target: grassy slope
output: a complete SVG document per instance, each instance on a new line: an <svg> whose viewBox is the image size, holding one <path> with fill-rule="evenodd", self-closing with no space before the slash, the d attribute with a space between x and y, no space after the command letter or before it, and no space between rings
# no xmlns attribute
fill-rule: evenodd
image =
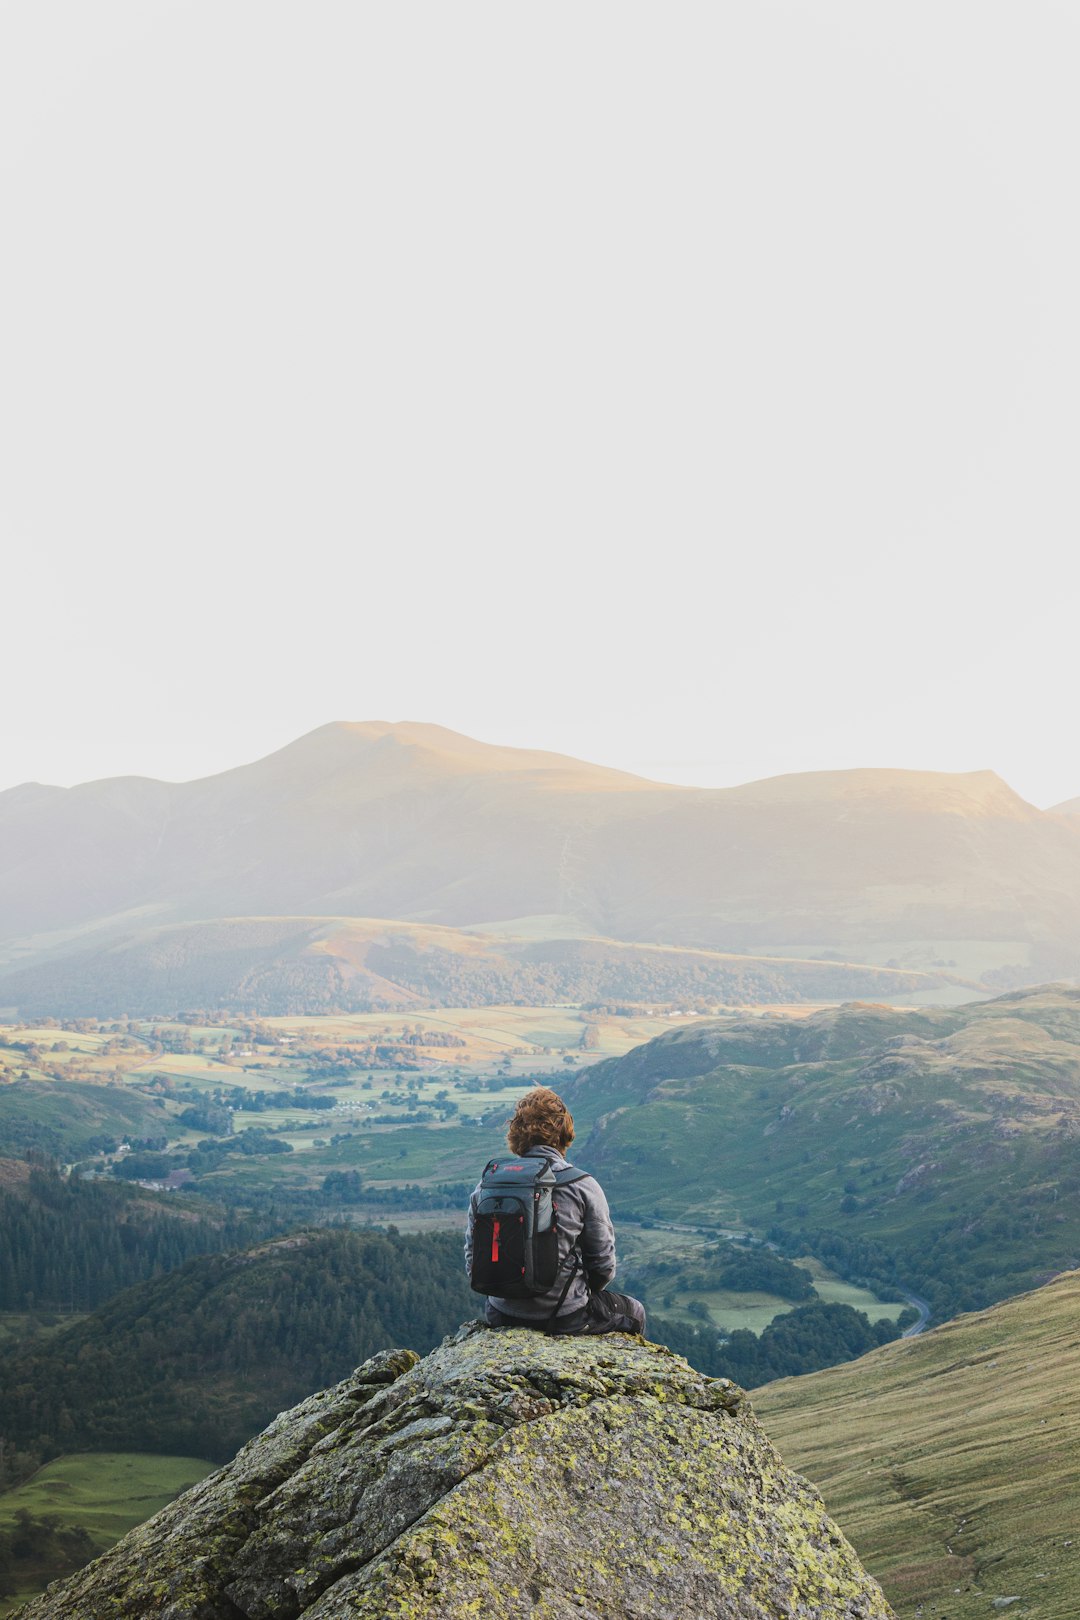
<svg viewBox="0 0 1080 1620"><path fill-rule="evenodd" d="M140 1523L183 1490L211 1472L216 1465L200 1458L112 1452L71 1454L44 1465L31 1480L0 1495L0 1520L11 1521L18 1510L25 1508L35 1517L55 1513L65 1522L84 1525L103 1546L114 1542L135 1524Z"/></svg>
<svg viewBox="0 0 1080 1620"><path fill-rule="evenodd" d="M62 1158L76 1158L102 1139L165 1134L174 1128L174 1120L161 1104L121 1085L76 1081L66 1081L63 1096L58 1096L54 1086L48 1082L18 1080L0 1087L0 1140L4 1154L14 1156L33 1147Z"/></svg>
<svg viewBox="0 0 1080 1620"><path fill-rule="evenodd" d="M1080 1272L985 1312L964 1316L919 1338L897 1342L847 1365L761 1387L754 1394L754 1408L787 1461L814 1481L867 1566L882 1583L901 1620L919 1615L961 1620L992 1614L994 1598L1019 1597L1006 1612L1036 1620L1075 1620L1080 1588L1080 1459L1076 1443L1080 1413Z"/></svg>

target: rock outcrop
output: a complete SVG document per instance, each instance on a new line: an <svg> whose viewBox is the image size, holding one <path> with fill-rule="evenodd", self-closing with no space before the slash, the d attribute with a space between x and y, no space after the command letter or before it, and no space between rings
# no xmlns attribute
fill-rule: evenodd
<svg viewBox="0 0 1080 1620"><path fill-rule="evenodd" d="M25 1607L21 1620L383 1620L544 1617L548 1620L781 1620L886 1620L892 1612L808 1484L785 1468L734 1385L702 1376L664 1348L627 1336L557 1340L523 1330L491 1331L474 1322L423 1360L402 1349L375 1356L345 1381L281 1415L222 1469L190 1490L98 1560Z"/></svg>

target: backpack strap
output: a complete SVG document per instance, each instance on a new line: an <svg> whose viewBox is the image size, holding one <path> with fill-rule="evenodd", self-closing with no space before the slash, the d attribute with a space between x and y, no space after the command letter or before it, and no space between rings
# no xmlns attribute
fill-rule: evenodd
<svg viewBox="0 0 1080 1620"><path fill-rule="evenodd" d="M584 1271L584 1264L579 1245L576 1242L570 1256L571 1262L570 1270L559 1298L554 1308L543 1324L543 1332L550 1334L554 1332L553 1324L566 1298L575 1277L579 1270ZM554 1172L557 1186L562 1187L589 1177L590 1173L572 1166Z"/></svg>
<svg viewBox="0 0 1080 1620"><path fill-rule="evenodd" d="M554 1331L553 1324L566 1298L574 1278L578 1271L583 1266L580 1252L576 1245L571 1252L571 1267L561 1294L553 1310L543 1322L543 1331L550 1334Z"/></svg>
<svg viewBox="0 0 1080 1620"><path fill-rule="evenodd" d="M567 1168L553 1172L558 1186L565 1186L589 1177L591 1173L568 1165Z"/></svg>

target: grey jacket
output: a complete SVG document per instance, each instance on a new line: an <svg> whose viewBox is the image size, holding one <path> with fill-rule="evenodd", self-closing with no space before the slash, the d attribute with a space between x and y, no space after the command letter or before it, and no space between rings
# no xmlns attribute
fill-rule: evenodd
<svg viewBox="0 0 1080 1620"><path fill-rule="evenodd" d="M551 1316L564 1287L571 1264L570 1255L579 1240L585 1275L578 1269L557 1315L565 1316L586 1306L590 1291L600 1291L615 1275L616 1263L614 1231L606 1197L592 1175L562 1187L557 1190L560 1271L553 1288L534 1298L506 1300L491 1296L491 1304L502 1313L534 1322ZM479 1183L470 1198L465 1244L465 1272L471 1271L474 1223L481 1188ZM537 1145L523 1157L545 1157L556 1171L567 1167L568 1161L554 1148Z"/></svg>

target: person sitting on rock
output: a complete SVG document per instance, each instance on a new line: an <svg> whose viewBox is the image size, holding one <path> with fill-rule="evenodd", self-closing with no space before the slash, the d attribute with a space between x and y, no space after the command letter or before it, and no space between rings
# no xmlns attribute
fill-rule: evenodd
<svg viewBox="0 0 1080 1620"><path fill-rule="evenodd" d="M578 1178L557 1187L558 1273L553 1287L528 1299L486 1296L485 1318L489 1326L535 1328L562 1335L593 1335L614 1332L645 1333L646 1313L638 1299L607 1289L616 1271L614 1230L605 1194L593 1176L579 1172ZM546 1087L535 1087L521 1098L508 1125L507 1139L511 1152L520 1159L544 1158L554 1173L570 1168L564 1155L575 1135L572 1115L557 1093ZM483 1182L471 1194L465 1248L466 1271L472 1276L473 1238Z"/></svg>

